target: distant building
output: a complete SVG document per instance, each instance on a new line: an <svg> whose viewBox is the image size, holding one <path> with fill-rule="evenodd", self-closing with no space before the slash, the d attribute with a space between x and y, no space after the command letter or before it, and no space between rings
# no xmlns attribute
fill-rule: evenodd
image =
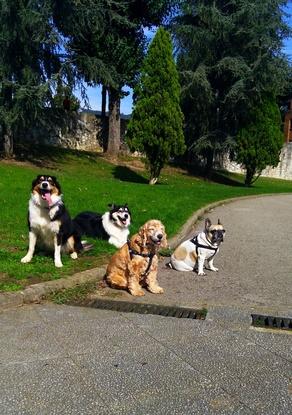
<svg viewBox="0 0 292 415"><path fill-rule="evenodd" d="M284 120L284 130L285 142L288 143L292 142L292 100L291 98L288 102L288 110L285 115Z"/></svg>

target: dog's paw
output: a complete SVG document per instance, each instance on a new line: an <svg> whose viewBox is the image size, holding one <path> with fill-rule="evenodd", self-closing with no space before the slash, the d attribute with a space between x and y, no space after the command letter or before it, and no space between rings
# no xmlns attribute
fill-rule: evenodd
<svg viewBox="0 0 292 415"><path fill-rule="evenodd" d="M210 270L216 272L218 271L218 268L214 267L210 267Z"/></svg>
<svg viewBox="0 0 292 415"><path fill-rule="evenodd" d="M145 294L143 290L133 290L129 292L134 296L144 296Z"/></svg>
<svg viewBox="0 0 292 415"><path fill-rule="evenodd" d="M63 266L62 262L56 261L55 263L55 267L59 268L63 267Z"/></svg>
<svg viewBox="0 0 292 415"><path fill-rule="evenodd" d="M206 274L204 271L202 272L198 272L198 276L205 276Z"/></svg>
<svg viewBox="0 0 292 415"><path fill-rule="evenodd" d="M78 256L76 252L74 252L70 254L70 257L75 260L76 258L77 260Z"/></svg>
<svg viewBox="0 0 292 415"><path fill-rule="evenodd" d="M27 255L21 259L21 263L29 263L31 261L32 257L29 255Z"/></svg>
<svg viewBox="0 0 292 415"><path fill-rule="evenodd" d="M156 287L148 287L148 288L151 293L158 294L162 294L164 292L163 288L159 286L154 286Z"/></svg>

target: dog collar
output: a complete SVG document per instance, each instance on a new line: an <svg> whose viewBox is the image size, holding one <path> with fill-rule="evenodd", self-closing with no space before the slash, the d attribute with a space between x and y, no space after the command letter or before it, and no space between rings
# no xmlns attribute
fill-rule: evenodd
<svg viewBox="0 0 292 415"><path fill-rule="evenodd" d="M35 205L36 206L43 209L48 210L52 209L52 208L57 206L59 205L63 205L63 202L60 200L56 202L52 205L47 207L43 206L40 206L42 205L33 199L33 202Z"/></svg>
<svg viewBox="0 0 292 415"><path fill-rule="evenodd" d="M200 244L198 241L198 236L196 236L189 241L191 242L196 246L196 250L197 252L198 248L203 248L209 250L213 250L214 252L214 256L219 248L220 247L214 247L206 245Z"/></svg>
<svg viewBox="0 0 292 415"><path fill-rule="evenodd" d="M135 255L140 256L145 258L149 258L149 261L147 267L145 271L142 275L142 277L146 277L149 274L153 259L153 258L155 255L154 253L150 253L146 254L140 253L135 250L132 249L130 245L130 241L128 239L127 243L130 255L131 261Z"/></svg>

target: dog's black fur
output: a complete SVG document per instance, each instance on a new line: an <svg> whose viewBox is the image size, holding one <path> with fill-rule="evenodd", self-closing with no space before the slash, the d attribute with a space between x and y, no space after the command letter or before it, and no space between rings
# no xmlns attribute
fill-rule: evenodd
<svg viewBox="0 0 292 415"><path fill-rule="evenodd" d="M127 204L123 205L108 204L110 210L104 214L88 211L79 213L73 220L79 234L84 236L107 240L114 245L118 247L122 246L126 241L129 233L128 228L130 226L131 218L131 213Z"/></svg>
<svg viewBox="0 0 292 415"><path fill-rule="evenodd" d="M76 259L78 254L83 248L81 241L81 235L72 220L62 200L62 196L61 187L55 176L47 175L38 175L32 182L31 198L29 202L28 217L29 239L29 249L27 255L22 260L22 262L30 262L34 253L36 245L40 245L46 248L55 250L55 264L58 268L62 266L60 250L71 253L71 257Z"/></svg>

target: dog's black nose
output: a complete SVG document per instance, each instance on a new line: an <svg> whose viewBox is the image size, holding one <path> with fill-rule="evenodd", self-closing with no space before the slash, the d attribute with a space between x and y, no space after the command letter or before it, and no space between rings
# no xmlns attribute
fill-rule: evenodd
<svg viewBox="0 0 292 415"><path fill-rule="evenodd" d="M157 237L160 241L163 237L163 235L162 234L158 234Z"/></svg>
<svg viewBox="0 0 292 415"><path fill-rule="evenodd" d="M42 188L47 188L48 187L48 183L47 182L43 182L42 184Z"/></svg>
<svg viewBox="0 0 292 415"><path fill-rule="evenodd" d="M128 218L128 214L125 214L124 217L124 219L127 219Z"/></svg>

